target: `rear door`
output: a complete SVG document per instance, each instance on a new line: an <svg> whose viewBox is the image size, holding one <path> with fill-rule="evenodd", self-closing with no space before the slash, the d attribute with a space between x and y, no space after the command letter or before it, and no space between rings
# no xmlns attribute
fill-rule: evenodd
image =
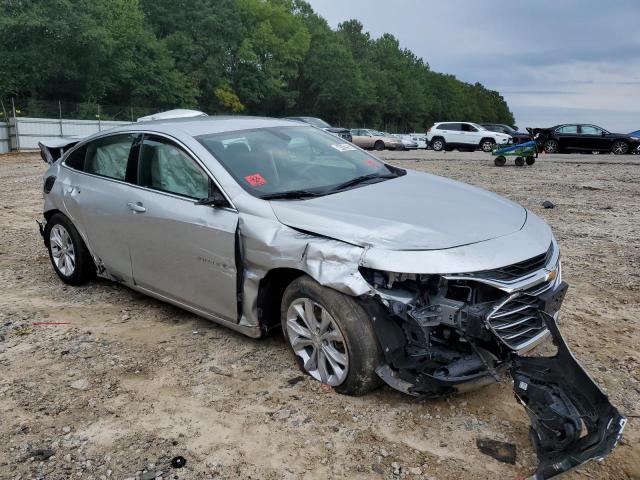
<svg viewBox="0 0 640 480"><path fill-rule="evenodd" d="M129 160L141 135L133 133L124 133L101 137L72 152L64 164L69 173L64 177L63 201L75 224L84 235L90 249L109 274L122 281L130 283L132 279L127 232L125 226L129 211L123 199L130 195L132 188L129 182L131 173L128 167Z"/></svg>
<svg viewBox="0 0 640 480"><path fill-rule="evenodd" d="M578 125L563 125L565 126L558 127L555 131L555 135L558 139L560 150L576 150L582 148L582 143L580 138L578 129Z"/></svg>
<svg viewBox="0 0 640 480"><path fill-rule="evenodd" d="M121 201L130 206L128 227L134 283L138 286L153 293L181 303L199 311L230 321L237 322L235 247L235 237L238 214L233 208L198 205L197 201L210 197L217 186L204 170L200 162L176 142L164 136L144 135L137 161L137 186Z"/></svg>
<svg viewBox="0 0 640 480"><path fill-rule="evenodd" d="M457 123L446 123L439 125L438 130L442 131L444 135L446 143L451 144L457 144L464 143L462 136L462 129L461 124Z"/></svg>
<svg viewBox="0 0 640 480"><path fill-rule="evenodd" d="M461 124L460 141L466 145L471 146L478 146L480 142L484 135L474 126L466 123Z"/></svg>

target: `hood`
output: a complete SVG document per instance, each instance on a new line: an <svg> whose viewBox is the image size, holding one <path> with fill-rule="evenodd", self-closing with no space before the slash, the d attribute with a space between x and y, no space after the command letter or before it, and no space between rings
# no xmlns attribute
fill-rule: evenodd
<svg viewBox="0 0 640 480"><path fill-rule="evenodd" d="M350 133L350 130L345 128L337 127L326 127L328 128L324 128L324 130L333 133Z"/></svg>
<svg viewBox="0 0 640 480"><path fill-rule="evenodd" d="M272 201L271 205L278 220L287 226L332 238L363 247L367 246L392 250L424 250L443 249L485 241L520 231L526 220L526 209L493 193L462 183L429 174L409 170L406 175L396 178L330 195L304 200L284 200Z"/></svg>

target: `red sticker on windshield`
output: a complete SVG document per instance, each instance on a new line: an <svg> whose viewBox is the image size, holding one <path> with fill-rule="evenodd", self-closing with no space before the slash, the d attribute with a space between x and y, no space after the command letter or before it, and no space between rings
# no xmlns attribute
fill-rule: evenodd
<svg viewBox="0 0 640 480"><path fill-rule="evenodd" d="M268 183L260 173L254 173L256 174L249 175L244 177L244 178L251 186L256 187L262 186Z"/></svg>
<svg viewBox="0 0 640 480"><path fill-rule="evenodd" d="M371 167L378 167L379 165L380 164L376 161L372 159L367 159L363 162L367 165Z"/></svg>

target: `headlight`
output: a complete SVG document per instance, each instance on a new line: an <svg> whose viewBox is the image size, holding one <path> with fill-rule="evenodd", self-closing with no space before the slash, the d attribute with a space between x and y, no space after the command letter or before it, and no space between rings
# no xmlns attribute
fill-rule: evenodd
<svg viewBox="0 0 640 480"><path fill-rule="evenodd" d="M629 140L636 141L640 141L640 137L637 137L633 136L629 138L631 139Z"/></svg>

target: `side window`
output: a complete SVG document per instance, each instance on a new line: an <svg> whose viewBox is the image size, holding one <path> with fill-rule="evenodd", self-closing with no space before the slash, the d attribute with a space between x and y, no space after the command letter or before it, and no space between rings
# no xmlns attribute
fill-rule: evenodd
<svg viewBox="0 0 640 480"><path fill-rule="evenodd" d="M179 148L162 137L150 136L145 136L141 146L138 168L138 185L165 192L181 195L195 199L203 199L209 197L209 179L192 158Z"/></svg>
<svg viewBox="0 0 640 480"><path fill-rule="evenodd" d="M557 129L556 132L562 134L576 134L578 133L577 129L577 125L567 125Z"/></svg>
<svg viewBox="0 0 640 480"><path fill-rule="evenodd" d="M479 131L473 126L468 124L461 124L462 128L462 131L471 132L475 132Z"/></svg>
<svg viewBox="0 0 640 480"><path fill-rule="evenodd" d="M131 148L136 136L135 134L120 134L99 139L89 143L87 146L87 151L84 169L85 172L125 181L128 159Z"/></svg>
<svg viewBox="0 0 640 480"><path fill-rule="evenodd" d="M587 135L600 135L604 132L601 129L593 126L588 125L584 125L582 126L581 127L581 133Z"/></svg>
<svg viewBox="0 0 640 480"><path fill-rule="evenodd" d="M71 152L65 161L65 165L71 168L82 171L84 169L84 165L87 148L88 146L84 145Z"/></svg>
<svg viewBox="0 0 640 480"><path fill-rule="evenodd" d="M456 123L448 123L441 127L441 129L452 131L460 131L462 130L461 125L462 124Z"/></svg>

